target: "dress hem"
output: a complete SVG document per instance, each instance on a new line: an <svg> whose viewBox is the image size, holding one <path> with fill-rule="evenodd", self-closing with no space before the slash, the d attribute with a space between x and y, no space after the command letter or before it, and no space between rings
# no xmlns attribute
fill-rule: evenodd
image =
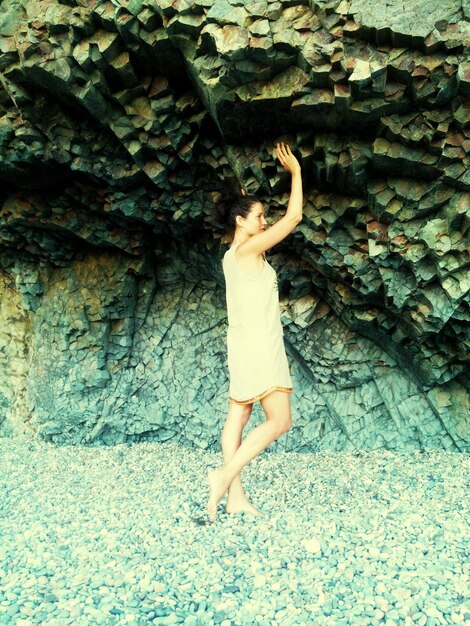
<svg viewBox="0 0 470 626"><path fill-rule="evenodd" d="M236 400L230 397L228 400L236 404L242 405L251 404L257 401L262 399L271 393L275 391L280 391L288 393L292 393L294 388L290 388L275 386L261 393L250 399L246 400Z"/></svg>

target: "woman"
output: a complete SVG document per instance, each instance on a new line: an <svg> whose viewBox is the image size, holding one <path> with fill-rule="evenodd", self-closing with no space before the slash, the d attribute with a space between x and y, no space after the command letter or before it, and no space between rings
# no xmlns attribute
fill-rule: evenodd
<svg viewBox="0 0 470 626"><path fill-rule="evenodd" d="M267 230L263 205L256 197L245 195L222 199L217 208L220 217L234 234L231 247L224 255L223 265L226 282L228 319L227 343L230 380L230 397L228 414L222 435L222 446L225 464L221 468L207 472L210 491L207 508L211 522L216 519L217 504L228 489L226 508L228 513L248 511L256 515L261 514L247 499L240 481L240 472L245 465L271 443L289 430L291 425L290 395L292 387L284 346L280 315L276 273L266 260L263 254L290 234L302 218L303 195L300 164L286 143L277 143L276 154L281 164L291 175L291 192L286 214ZM260 399L267 421L253 429L241 444L242 431L251 414L253 403Z"/></svg>

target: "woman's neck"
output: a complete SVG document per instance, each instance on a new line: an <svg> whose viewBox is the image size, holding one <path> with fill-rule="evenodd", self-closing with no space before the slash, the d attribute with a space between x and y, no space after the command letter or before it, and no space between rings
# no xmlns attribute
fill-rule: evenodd
<svg viewBox="0 0 470 626"><path fill-rule="evenodd" d="M239 244L243 243L249 239L251 237L247 235L235 235L233 239L232 244Z"/></svg>

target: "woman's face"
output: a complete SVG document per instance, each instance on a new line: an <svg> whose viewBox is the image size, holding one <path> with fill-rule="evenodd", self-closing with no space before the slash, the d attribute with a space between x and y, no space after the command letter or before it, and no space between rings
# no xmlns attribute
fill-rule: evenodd
<svg viewBox="0 0 470 626"><path fill-rule="evenodd" d="M252 236L264 231L267 226L267 222L264 215L264 207L261 202L257 202L253 204L251 209L246 218L241 218L240 222L243 224L243 229L248 235Z"/></svg>

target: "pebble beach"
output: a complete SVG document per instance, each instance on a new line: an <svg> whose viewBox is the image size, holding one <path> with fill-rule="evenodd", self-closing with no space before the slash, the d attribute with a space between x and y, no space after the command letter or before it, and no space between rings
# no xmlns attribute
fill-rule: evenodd
<svg viewBox="0 0 470 626"><path fill-rule="evenodd" d="M208 496L207 471L220 465L222 453L199 450L173 443L136 443L111 446L60 446L40 441L11 438L0 440L0 626L106 626L183 624L187 626L236 625L429 626L469 624L469 519L468 510L469 454L434 450L300 453L264 451L241 472L247 496L263 514L259 518L246 513L227 515L222 498L215 523L209 521L205 509Z"/></svg>

